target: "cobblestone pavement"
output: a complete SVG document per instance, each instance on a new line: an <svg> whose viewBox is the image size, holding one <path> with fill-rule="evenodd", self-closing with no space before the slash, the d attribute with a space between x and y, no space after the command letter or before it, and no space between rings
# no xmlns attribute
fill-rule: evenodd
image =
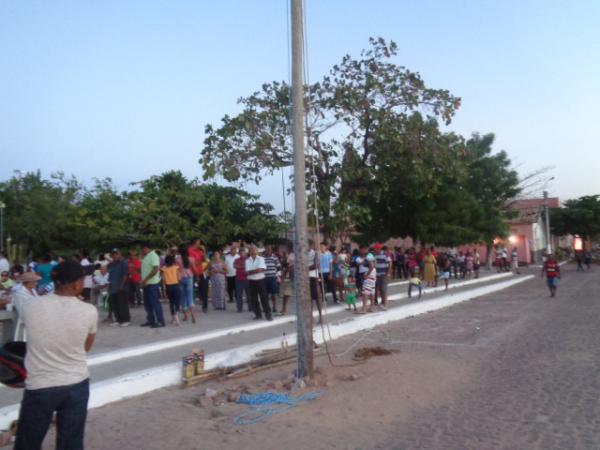
<svg viewBox="0 0 600 450"><path fill-rule="evenodd" d="M454 321L454 327L438 326L437 343L456 344L454 358L461 358L470 369L467 377L450 398L415 412L411 420L398 426L398 432L375 447L401 449L600 449L600 319L600 272L576 273L571 266L564 266L563 279L556 298L551 299L541 280L497 294L493 299L480 299L453 309L457 314L440 312L435 319L429 319L421 323L421 334L431 336L431 323ZM448 352L448 346L438 346L437 351ZM471 336L466 332L471 324Z"/></svg>
<svg viewBox="0 0 600 450"><path fill-rule="evenodd" d="M391 323L336 340L329 345L336 365L331 365L323 353L316 359L320 374L307 391L319 389L319 399L252 425L238 427L233 419L246 410L245 406L227 402L215 407L204 394L208 387L224 392L239 391L242 384L256 393L274 390L275 381L285 381L293 372L293 364L254 373L242 379L218 380L184 390L174 386L90 411L86 433L86 448L97 450L129 449L162 450L167 448L209 450L239 449L250 450L376 450L507 450L600 449L600 301L599 297L600 269L577 274L572 266L565 266L563 279L556 298L551 298L543 280L538 277L507 289L427 314ZM351 357L357 348L377 345L395 350L391 355L372 358L364 364L354 364ZM44 449L53 448L52 433Z"/></svg>

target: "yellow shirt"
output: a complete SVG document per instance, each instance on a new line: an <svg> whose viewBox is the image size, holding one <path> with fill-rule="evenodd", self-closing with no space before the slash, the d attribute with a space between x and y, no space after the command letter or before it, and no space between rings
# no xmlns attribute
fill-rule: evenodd
<svg viewBox="0 0 600 450"><path fill-rule="evenodd" d="M171 266L166 266L162 268L163 278L165 284L170 285L179 284L179 269L177 265Z"/></svg>

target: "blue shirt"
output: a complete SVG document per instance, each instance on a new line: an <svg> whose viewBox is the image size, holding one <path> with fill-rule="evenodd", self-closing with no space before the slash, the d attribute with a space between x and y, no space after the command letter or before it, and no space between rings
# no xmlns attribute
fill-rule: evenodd
<svg viewBox="0 0 600 450"><path fill-rule="evenodd" d="M43 263L37 265L35 269L36 273L42 277L37 284L39 286L43 286L52 283L51 273L55 265L51 263Z"/></svg>
<svg viewBox="0 0 600 450"><path fill-rule="evenodd" d="M128 277L128 266L127 261L121 260L119 261L114 261L109 264L108 273L109 271L109 293L114 294L118 293L119 289L123 284L123 279Z"/></svg>
<svg viewBox="0 0 600 450"><path fill-rule="evenodd" d="M320 259L319 263L320 267L322 273L328 273L331 271L332 255L328 250L327 252L320 255Z"/></svg>

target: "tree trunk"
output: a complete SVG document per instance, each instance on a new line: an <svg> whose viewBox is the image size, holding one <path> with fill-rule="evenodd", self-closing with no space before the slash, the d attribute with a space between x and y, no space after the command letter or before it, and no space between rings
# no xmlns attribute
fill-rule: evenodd
<svg viewBox="0 0 600 450"><path fill-rule="evenodd" d="M487 243L486 246L486 253L487 251L486 258L486 266L487 270L492 270L492 254L493 244Z"/></svg>

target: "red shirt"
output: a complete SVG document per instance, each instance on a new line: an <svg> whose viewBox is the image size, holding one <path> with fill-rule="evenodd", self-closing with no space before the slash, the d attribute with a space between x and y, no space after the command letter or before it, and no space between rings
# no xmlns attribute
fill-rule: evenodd
<svg viewBox="0 0 600 450"><path fill-rule="evenodd" d="M552 278L556 277L560 273L560 269L558 263L555 261L546 261L544 264L545 271L548 278Z"/></svg>
<svg viewBox="0 0 600 450"><path fill-rule="evenodd" d="M247 279L247 273L245 269L245 261L248 257L243 257L241 256L235 260L234 261L233 265L236 271L236 280L242 281L246 281Z"/></svg>
<svg viewBox="0 0 600 450"><path fill-rule="evenodd" d="M200 249L191 245L188 249L188 253L189 257L193 258L195 262L195 273L198 275L202 275L204 271L203 263L205 258L204 257L204 252Z"/></svg>
<svg viewBox="0 0 600 450"><path fill-rule="evenodd" d="M134 258L128 258L128 271L129 281L139 283L141 280L141 260Z"/></svg>

